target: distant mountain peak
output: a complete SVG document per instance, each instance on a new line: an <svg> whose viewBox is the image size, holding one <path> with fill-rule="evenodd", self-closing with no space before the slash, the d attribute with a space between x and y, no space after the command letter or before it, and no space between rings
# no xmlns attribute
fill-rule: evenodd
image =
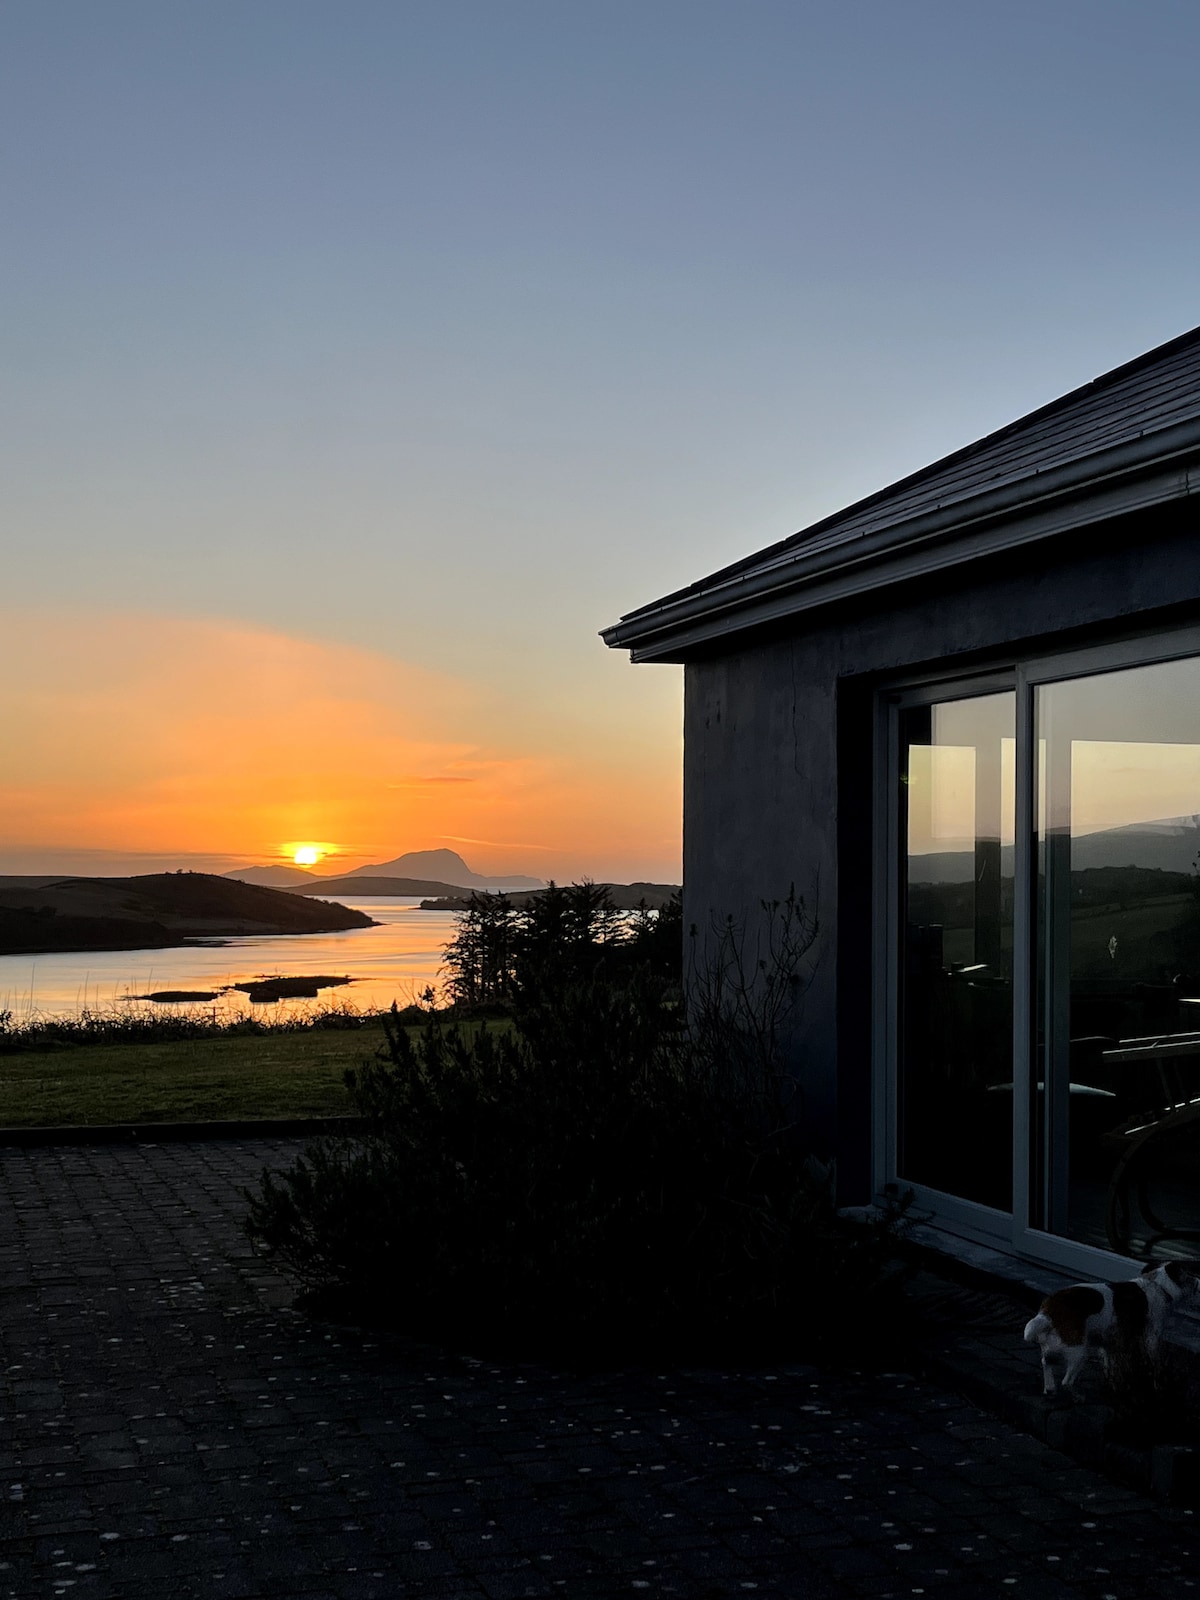
<svg viewBox="0 0 1200 1600"><path fill-rule="evenodd" d="M288 888L320 883L323 878L335 878L340 882L357 877L418 879L468 889L497 889L530 890L544 888L544 880L520 874L489 876L475 873L457 852L447 848L408 852L388 862L349 869L334 868L328 859L322 864L325 870L319 873L282 863L248 867L225 873L226 878L268 887Z"/></svg>
<svg viewBox="0 0 1200 1600"><path fill-rule="evenodd" d="M474 872L457 852L447 848L408 852L390 861L360 867L338 875L342 877L385 877L390 876L429 879L465 888L491 888L536 889L544 886L544 880L520 874L482 875Z"/></svg>

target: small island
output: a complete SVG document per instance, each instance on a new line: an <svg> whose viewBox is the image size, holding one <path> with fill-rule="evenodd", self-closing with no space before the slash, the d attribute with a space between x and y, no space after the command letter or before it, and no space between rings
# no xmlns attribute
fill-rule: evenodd
<svg viewBox="0 0 1200 1600"><path fill-rule="evenodd" d="M343 905L203 873L179 872L117 878L66 877L54 880L5 878L0 886L0 955L177 947L241 936L322 933L377 926L373 918Z"/></svg>

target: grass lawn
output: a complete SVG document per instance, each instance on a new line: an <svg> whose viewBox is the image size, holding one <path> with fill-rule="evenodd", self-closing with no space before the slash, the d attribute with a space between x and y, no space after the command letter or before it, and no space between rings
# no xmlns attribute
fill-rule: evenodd
<svg viewBox="0 0 1200 1600"><path fill-rule="evenodd" d="M384 1043L383 1025L347 1031L327 1030L80 1047L0 1056L0 1126L41 1126L338 1115L353 1110L342 1079L345 1070L372 1056Z"/></svg>

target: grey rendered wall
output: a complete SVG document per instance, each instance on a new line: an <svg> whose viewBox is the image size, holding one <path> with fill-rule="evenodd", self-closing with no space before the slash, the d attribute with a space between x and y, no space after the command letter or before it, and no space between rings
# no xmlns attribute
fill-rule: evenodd
<svg viewBox="0 0 1200 1600"><path fill-rule="evenodd" d="M792 1053L793 1064L805 1063L801 1081L822 1134L821 1145L829 1144L836 1082L835 969L828 956L830 924L835 926L837 802L835 684L826 659L799 640L781 641L685 669L684 840L684 928L696 927L695 960L710 958L714 932L730 915L744 929L748 950L753 950L762 922L761 903L784 898L793 887L819 925Z"/></svg>
<svg viewBox="0 0 1200 1600"><path fill-rule="evenodd" d="M790 1066L803 1085L810 1133L819 1149L838 1153L844 1199L859 1198L866 1182L869 1121L870 920L874 886L870 876L871 715L873 690L890 676L928 670L950 674L1010 663L1021 655L1200 618L1200 533L1191 511L1149 524L1109 526L1030 556L983 564L920 590L894 591L867 606L802 621L793 633L748 639L685 667L684 845L685 925L696 927L701 954L713 923L731 915L745 925L752 943L761 902L782 897L793 884L820 924L808 984L789 1045Z"/></svg>

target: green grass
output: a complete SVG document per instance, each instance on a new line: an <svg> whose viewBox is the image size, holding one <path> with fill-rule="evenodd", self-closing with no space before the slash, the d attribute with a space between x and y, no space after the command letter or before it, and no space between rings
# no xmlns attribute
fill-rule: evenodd
<svg viewBox="0 0 1200 1600"><path fill-rule="evenodd" d="M353 1030L317 1030L89 1046L0 1054L0 1126L50 1126L338 1115L352 1111L342 1074L374 1054L384 1043L382 1024Z"/></svg>

